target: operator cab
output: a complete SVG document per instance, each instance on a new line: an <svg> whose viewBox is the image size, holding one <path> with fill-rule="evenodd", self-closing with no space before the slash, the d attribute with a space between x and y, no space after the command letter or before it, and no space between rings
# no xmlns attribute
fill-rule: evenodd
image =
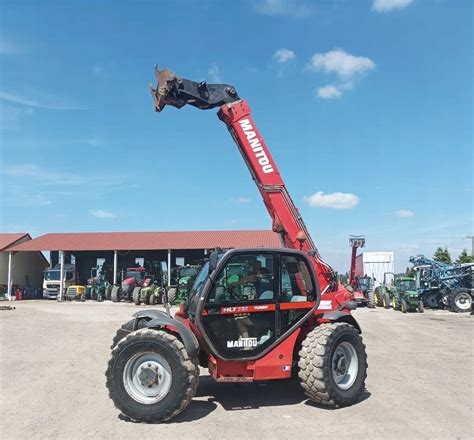
<svg viewBox="0 0 474 440"><path fill-rule="evenodd" d="M211 254L209 261L204 264L193 285L188 302L188 313L191 320L197 327L214 354L224 358L232 359L253 358L261 355L269 349L287 333L298 327L317 306L319 301L319 290L314 272L307 255L302 252L288 249L236 249L225 252L217 251Z"/></svg>

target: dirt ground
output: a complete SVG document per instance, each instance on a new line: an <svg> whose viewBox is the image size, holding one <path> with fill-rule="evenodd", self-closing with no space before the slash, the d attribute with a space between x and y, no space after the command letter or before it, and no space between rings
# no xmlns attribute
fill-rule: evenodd
<svg viewBox="0 0 474 440"><path fill-rule="evenodd" d="M154 439L309 439L313 438L362 439L474 439L473 410L474 392L473 317L441 311L408 314L382 309L358 309L355 314L360 323L368 353L369 366L366 395L360 403L344 409L330 410L315 406L307 400L296 380L247 384L215 384L203 369L197 395L185 412L172 421L164 424L149 425L130 422L121 417L106 393L104 372L110 352L109 346L116 329L139 308L131 304L93 303L58 303L54 301L27 301L13 303L16 309L12 311L0 311L1 377L1 408L0 437L4 439L83 439Z"/></svg>

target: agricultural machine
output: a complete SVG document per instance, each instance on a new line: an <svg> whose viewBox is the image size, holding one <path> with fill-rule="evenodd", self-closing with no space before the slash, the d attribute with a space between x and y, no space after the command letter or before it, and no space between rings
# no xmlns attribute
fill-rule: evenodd
<svg viewBox="0 0 474 440"><path fill-rule="evenodd" d="M413 265L416 272L416 286L425 306L431 308L447 308L455 312L471 312L472 306L472 297L474 288L473 277L474 264L449 264L443 263L427 258L422 255L418 255L409 259Z"/></svg>
<svg viewBox="0 0 474 440"><path fill-rule="evenodd" d="M159 86L152 91L156 111L162 111L166 105L180 108L188 104L199 109L219 108L218 116L226 125L251 173L273 222L273 230L280 235L284 248L251 248L212 252L196 278L187 301L173 317L166 311L150 309L140 311L117 331L112 344L112 352L106 372L106 384L111 398L118 409L132 420L147 422L159 422L171 419L184 410L195 395L199 378L199 365L207 367L212 378L219 382L249 383L254 381L288 379L294 373L298 375L304 390L311 400L330 407L343 407L359 402L364 391L367 372L367 357L359 326L351 313L357 306L352 293L337 281L337 274L321 257L309 234L301 216L290 196L266 145L252 119L248 103L239 97L235 88L229 85L200 83L180 78L168 70L156 71ZM231 283L227 280L237 266L243 269Z"/></svg>
<svg viewBox="0 0 474 440"><path fill-rule="evenodd" d="M134 288L133 295L133 302L137 305L143 303L147 305L154 305L162 303L165 291L164 279L161 277L156 278L149 275L144 281L142 286L138 286Z"/></svg>
<svg viewBox="0 0 474 440"><path fill-rule="evenodd" d="M352 249L351 256L351 264L349 278L349 284L354 293L354 298L358 305L366 305L370 308L375 308L373 284L374 284L372 277L366 275L360 276L355 276L356 268L356 257L357 249L365 246L365 238L362 236L350 236L350 244Z"/></svg>
<svg viewBox="0 0 474 440"><path fill-rule="evenodd" d="M424 305L416 288L415 279L410 277L396 277L394 273L388 272L384 274L383 283L375 289L375 305L389 309L391 305L394 310L399 310L405 313L413 311L424 312Z"/></svg>
<svg viewBox="0 0 474 440"><path fill-rule="evenodd" d="M194 280L198 274L201 266L197 265L186 265L177 269L176 276L176 285L172 286L168 289L167 296L170 305L177 304L185 303L187 301L191 288L193 284Z"/></svg>
<svg viewBox="0 0 474 440"><path fill-rule="evenodd" d="M87 280L86 293L83 298L83 302L87 299L96 300L100 302L106 300L104 299L111 300L112 285L106 280L103 266L99 266L91 269L91 277Z"/></svg>
<svg viewBox="0 0 474 440"><path fill-rule="evenodd" d="M72 284L74 285L69 285L66 290L66 292L64 296L65 300L69 301L78 300L85 301L86 293L86 287L82 285Z"/></svg>
<svg viewBox="0 0 474 440"><path fill-rule="evenodd" d="M118 302L122 300L127 301L131 301L133 296L133 292L136 287L142 287L144 282L147 277L146 271L144 267L132 267L125 270L121 284L113 286L111 293L111 300L114 302Z"/></svg>

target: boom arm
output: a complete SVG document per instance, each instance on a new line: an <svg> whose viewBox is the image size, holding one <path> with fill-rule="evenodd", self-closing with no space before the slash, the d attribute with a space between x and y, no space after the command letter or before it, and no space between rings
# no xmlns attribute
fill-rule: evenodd
<svg viewBox="0 0 474 440"><path fill-rule="evenodd" d="M238 147L257 187L261 194L265 205L272 219L272 230L279 233L284 245L289 248L299 249L310 254L313 258L313 263L318 279L321 291L336 291L338 286L336 274L333 270L321 257L311 238L302 218L289 194L273 159L251 116L250 108L246 101L240 99L234 87L228 85L199 83L179 78L167 69L160 71L154 68L159 83L156 89L151 88L156 111L161 111L167 104L179 108L185 105L189 104L201 109L208 109L219 107L218 116L226 125Z"/></svg>

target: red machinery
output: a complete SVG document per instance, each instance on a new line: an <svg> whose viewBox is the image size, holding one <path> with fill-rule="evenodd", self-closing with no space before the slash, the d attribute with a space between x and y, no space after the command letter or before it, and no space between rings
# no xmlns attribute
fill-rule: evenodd
<svg viewBox="0 0 474 440"><path fill-rule="evenodd" d="M357 249L365 246L365 238L362 236L350 236L349 241L352 249L351 256L351 262L349 278L349 284L354 293L353 292L354 298L358 305L367 305L370 309L375 307L374 299L373 280L370 276L355 276L356 268L356 259Z"/></svg>
<svg viewBox="0 0 474 440"><path fill-rule="evenodd" d="M313 400L323 405L344 406L355 403L363 392L367 369L365 348L360 335L361 330L351 313L356 306L352 293L337 282L337 274L320 256L267 148L251 117L249 106L230 85L199 83L179 78L167 69L157 70L158 88L152 90L156 112L168 105L180 108L187 104L204 110L219 107L218 116L226 125L237 145L261 194L272 220L273 230L279 234L285 247L276 249L237 249L213 252L197 277L187 304L173 317L158 310L145 310L134 315L134 319L123 325L114 338L112 356L106 373L109 392L116 406L131 419L149 422L168 420L183 410L192 398L196 390L199 371L197 363L208 368L212 377L219 382L240 382L288 378L296 368L306 394Z"/></svg>

